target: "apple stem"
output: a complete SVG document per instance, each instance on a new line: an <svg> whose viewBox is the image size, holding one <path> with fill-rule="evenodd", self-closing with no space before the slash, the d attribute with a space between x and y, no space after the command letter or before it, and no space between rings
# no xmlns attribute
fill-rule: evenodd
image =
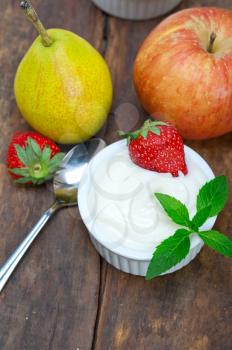
<svg viewBox="0 0 232 350"><path fill-rule="evenodd" d="M31 4L29 0L22 0L20 4L21 8L23 9L26 16L33 24L39 33L41 37L43 45L47 47L51 46L52 42L53 42L49 35L48 34L45 28L41 22L35 10Z"/></svg>
<svg viewBox="0 0 232 350"><path fill-rule="evenodd" d="M213 47L216 37L216 33L214 32L212 32L210 36L210 39L209 44L207 50L209 53L213 53Z"/></svg>

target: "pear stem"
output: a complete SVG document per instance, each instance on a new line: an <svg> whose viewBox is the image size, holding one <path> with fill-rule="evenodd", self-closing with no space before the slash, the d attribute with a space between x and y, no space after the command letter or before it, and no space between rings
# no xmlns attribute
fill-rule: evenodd
<svg viewBox="0 0 232 350"><path fill-rule="evenodd" d="M20 4L21 8L23 9L26 16L33 24L39 33L41 37L43 45L47 47L51 46L51 45L53 42L51 38L48 34L45 28L39 18L35 10L31 4L29 0L22 0Z"/></svg>
<svg viewBox="0 0 232 350"><path fill-rule="evenodd" d="M213 53L213 47L216 37L216 33L214 32L212 32L210 36L210 39L209 44L207 50L209 53Z"/></svg>

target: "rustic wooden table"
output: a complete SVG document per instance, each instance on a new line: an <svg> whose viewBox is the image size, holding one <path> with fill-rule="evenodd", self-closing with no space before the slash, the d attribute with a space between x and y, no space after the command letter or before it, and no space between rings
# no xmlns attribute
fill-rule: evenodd
<svg viewBox="0 0 232 350"><path fill-rule="evenodd" d="M47 226L40 237L33 246L0 296L0 350L87 350L91 349L104 350L118 349L175 350L232 350L232 329L231 325L232 309L232 268L231 261L205 248L194 261L180 272L147 282L142 278L126 274L116 270L100 258L90 242L85 228L80 218L77 208L62 210ZM1 129L0 148L1 152L0 175L0 264L4 262L7 257L52 201L52 193L49 186L28 189L15 187L9 179L4 161L7 143L14 131L28 128L17 109L13 92L13 81L17 65L35 36L35 31L24 18L19 8L19 0L0 1L0 107ZM78 33L92 43L105 57L111 69L114 85L114 101L112 110L102 134L109 144L117 139L116 130L139 126L145 116L137 100L132 83L132 65L137 49L147 34L160 20L137 22L124 21L107 16L93 6L89 0L34 0L33 2L48 27L63 27ZM231 134L217 139L203 142L188 142L188 144L201 153L211 165L216 174L225 174L230 177L232 187L231 163L232 164ZM200 5L223 6L232 9L232 2L228 0L185 0L178 9ZM231 200L217 222L217 228L232 235Z"/></svg>

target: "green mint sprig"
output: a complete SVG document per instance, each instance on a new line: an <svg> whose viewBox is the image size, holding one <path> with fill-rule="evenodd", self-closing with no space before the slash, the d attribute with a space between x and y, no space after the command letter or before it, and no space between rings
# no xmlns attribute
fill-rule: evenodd
<svg viewBox="0 0 232 350"><path fill-rule="evenodd" d="M228 182L226 176L219 176L203 185L197 196L196 205L197 210L195 215L191 220L187 208L183 203L175 198L165 194L159 193L154 193L155 197L160 203L167 215L177 224L184 227L178 229L174 234L165 240L156 248L146 274L146 279L149 280L165 272L183 260L188 255L190 248L190 234L195 233L203 240L206 245L218 252L228 257L232 258L232 241L225 235L215 230L201 231L200 229L207 219L216 215L224 208L228 198Z"/></svg>

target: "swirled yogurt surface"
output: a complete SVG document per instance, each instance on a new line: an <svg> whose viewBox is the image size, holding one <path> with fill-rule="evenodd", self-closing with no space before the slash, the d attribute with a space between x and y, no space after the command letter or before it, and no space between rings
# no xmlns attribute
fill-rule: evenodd
<svg viewBox="0 0 232 350"><path fill-rule="evenodd" d="M156 246L166 238L173 234L178 227L167 215L157 200L154 196L154 192L161 192L175 197L183 202L188 207L191 218L195 213L196 198L200 188L203 184L214 176L211 170L205 161L195 152L185 146L185 154L188 171L186 176L180 173L178 177L174 177L170 174L166 174L154 172L141 168L133 163L130 158L128 153L128 149L125 141L121 141L109 146L98 154L90 163L87 176L84 181L82 181L80 190L82 203L84 196L85 208L81 212L82 217L91 234L106 247L120 252L120 250L141 253L141 256L150 257Z"/></svg>

